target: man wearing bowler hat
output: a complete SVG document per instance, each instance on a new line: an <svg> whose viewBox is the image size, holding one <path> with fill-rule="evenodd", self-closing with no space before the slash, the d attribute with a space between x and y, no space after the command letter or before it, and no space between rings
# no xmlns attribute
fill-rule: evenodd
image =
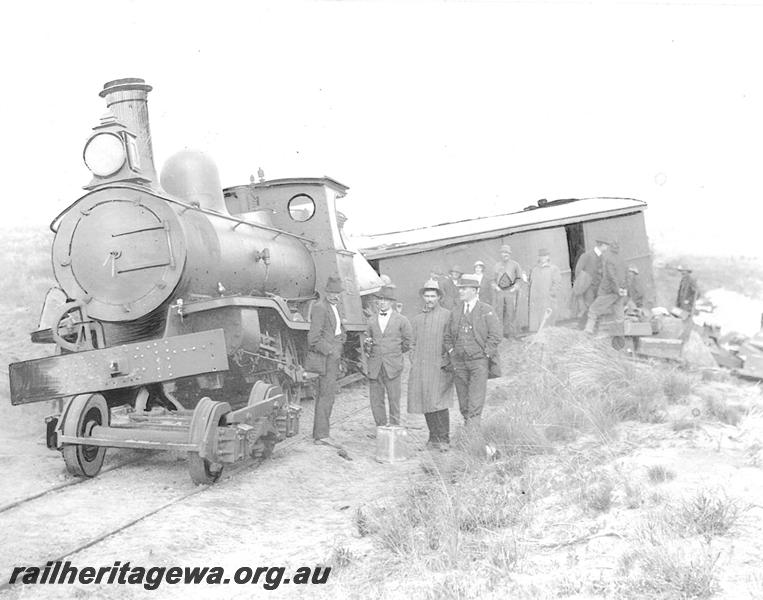
<svg viewBox="0 0 763 600"><path fill-rule="evenodd" d="M494 296L494 306L498 319L502 326L502 332L504 337L508 338L515 334L515 327L518 291L520 283L524 278L521 267L518 262L512 259L512 248L508 245L502 245L500 249L501 261L497 263L494 273L493 284Z"/></svg>
<svg viewBox="0 0 763 600"><path fill-rule="evenodd" d="M308 352L305 369L319 374L318 389L315 402L313 436L316 443L340 447L330 436L330 421L336 390L338 368L346 335L341 319L338 307L343 287L340 277L332 275L328 277L325 292L312 308L311 313L310 329L307 336Z"/></svg>
<svg viewBox="0 0 763 600"><path fill-rule="evenodd" d="M473 275L465 275L458 282L460 301L451 314L444 338L445 347L453 366L455 377L455 384L460 410L467 428L474 433L479 431L486 393L486 386L489 373L489 359L496 356L501 338L501 326L493 308L488 304L478 300L479 280Z"/></svg>
<svg viewBox="0 0 763 600"><path fill-rule="evenodd" d="M560 269L552 263L549 251L542 248L539 252L538 262L531 271L529 279L529 332L539 331L541 325L550 326L555 325L558 314L558 297L560 293L562 283ZM552 311L546 316L546 310Z"/></svg>
<svg viewBox="0 0 763 600"><path fill-rule="evenodd" d="M377 313L370 318L366 332L365 346L368 356L368 371L370 404L376 426L393 425L400 425L401 376L403 368L403 355L410 349L412 338L411 324L406 317L391 308L396 301L395 286L387 285L379 291L377 301ZM385 394L389 405L389 413L385 404Z"/></svg>
<svg viewBox="0 0 763 600"><path fill-rule="evenodd" d="M445 451L449 448L450 419L449 412L453 397L453 375L449 359L444 350L444 339L451 312L438 304L441 294L437 280L429 279L420 291L423 302L423 310L412 319L413 339L411 351L411 368L408 381L407 408L409 414L424 414L429 432L427 449Z"/></svg>

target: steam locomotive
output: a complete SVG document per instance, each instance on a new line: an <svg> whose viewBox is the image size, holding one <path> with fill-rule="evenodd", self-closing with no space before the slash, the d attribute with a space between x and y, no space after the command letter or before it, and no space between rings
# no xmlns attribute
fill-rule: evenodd
<svg viewBox="0 0 763 600"><path fill-rule="evenodd" d="M348 249L342 237L343 220L335 205L349 188L330 178L260 179L223 190L215 164L202 152L182 151L168 159L158 179L154 166L146 98L152 88L141 79L131 78L107 82L100 93L109 108L84 145L83 160L93 176L86 193L51 222L53 271L58 284L46 296L38 329L31 334L32 342L56 344L53 356L10 364L11 401L14 405L60 399L61 413L46 419L47 447L61 451L67 468L74 475L93 478L101 469L107 447L167 449L187 451L190 475L195 483L214 483L226 464L269 454L277 442L299 431L300 399L311 394L311 375L303 367L312 304L317 297L316 288L334 274L345 282L339 311L348 334L342 367L348 377L364 369L360 335L364 331L363 300L383 285L363 256Z"/></svg>

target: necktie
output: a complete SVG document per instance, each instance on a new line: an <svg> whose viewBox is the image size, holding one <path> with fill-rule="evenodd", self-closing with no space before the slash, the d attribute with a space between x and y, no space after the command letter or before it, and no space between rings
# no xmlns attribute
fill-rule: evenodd
<svg viewBox="0 0 763 600"><path fill-rule="evenodd" d="M385 312L380 312L379 315L383 317L387 315L389 313Z"/></svg>

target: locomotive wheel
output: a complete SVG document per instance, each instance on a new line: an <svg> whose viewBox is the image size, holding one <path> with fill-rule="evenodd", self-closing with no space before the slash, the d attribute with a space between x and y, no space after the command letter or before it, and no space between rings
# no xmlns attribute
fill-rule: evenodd
<svg viewBox="0 0 763 600"><path fill-rule="evenodd" d="M205 452L214 447L217 434L216 429L225 414L231 411L228 403L214 401L207 397L203 397L199 402L194 410L190 427L189 438L192 443L197 444L199 448ZM188 463L189 473L194 483L206 485L216 482L222 473L223 465L201 456L199 452L188 452Z"/></svg>
<svg viewBox="0 0 763 600"><path fill-rule="evenodd" d="M76 396L72 399L66 409L63 430L64 435L83 437L89 437L94 426L108 426L110 415L108 406L103 396L98 394ZM104 462L106 447L75 444L63 444L62 451L67 470L73 475L81 477L95 477L100 471Z"/></svg>
<svg viewBox="0 0 763 600"><path fill-rule="evenodd" d="M207 459L201 457L196 453L188 453L188 466L190 475L193 482L198 485L207 485L215 483L219 478L223 471L223 465L218 463L214 463Z"/></svg>

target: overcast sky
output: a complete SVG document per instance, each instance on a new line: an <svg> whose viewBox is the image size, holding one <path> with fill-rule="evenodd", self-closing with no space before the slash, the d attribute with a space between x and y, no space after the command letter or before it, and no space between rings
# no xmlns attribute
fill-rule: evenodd
<svg viewBox="0 0 763 600"><path fill-rule="evenodd" d="M648 232L658 250L763 255L760 242L763 150L763 7L753 3L401 2L216 2L15 2L4 9L0 46L4 58L2 104L5 225L31 220L45 223L76 198L90 178L81 158L83 145L106 108L98 93L106 80L141 76L154 86L148 101L158 171L172 153L186 147L205 150L217 161L224 186L244 183L262 166L267 178L328 175L351 187L343 209L354 232L372 232L518 210L540 198L626 196L648 201Z"/></svg>

